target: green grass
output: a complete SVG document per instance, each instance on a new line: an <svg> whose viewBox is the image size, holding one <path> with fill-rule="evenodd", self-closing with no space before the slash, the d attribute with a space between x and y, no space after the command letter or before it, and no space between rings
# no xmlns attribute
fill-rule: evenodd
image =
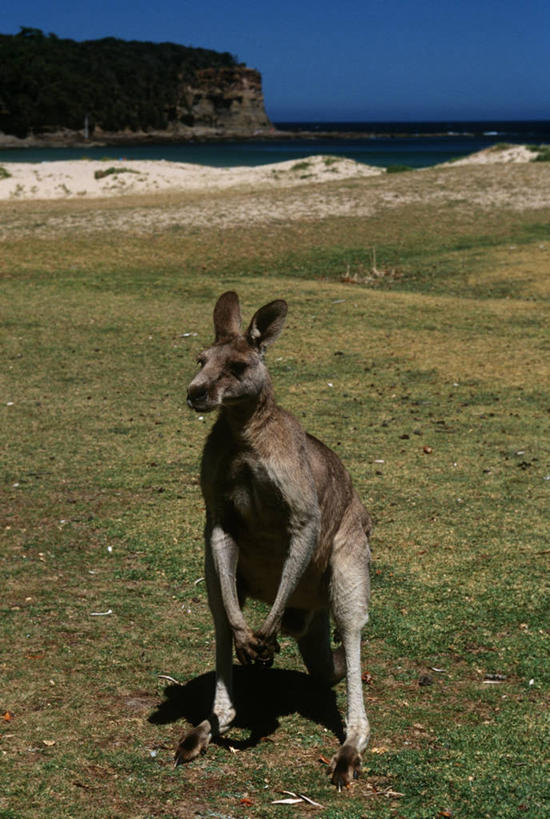
<svg viewBox="0 0 550 819"><path fill-rule="evenodd" d="M11 176L10 172L5 168L6 167L0 166L0 180L10 178Z"/></svg>
<svg viewBox="0 0 550 819"><path fill-rule="evenodd" d="M386 172L390 174L395 173L402 173L414 170L411 166L400 164L391 164L386 167Z"/></svg>
<svg viewBox="0 0 550 819"><path fill-rule="evenodd" d="M548 800L548 551L550 472L550 343L547 212L478 212L404 205L363 220L350 218L286 224L270 228L115 234L10 239L0 269L3 278L2 463L2 654L0 662L0 750L3 774L0 816L116 817L297 816L308 809L270 805L285 790L305 794L324 806L324 817L541 817ZM342 795L330 786L320 757L331 757L337 746L338 711L346 705L343 684L331 694L316 694L309 684L292 641L285 638L275 668L262 676L238 673L239 719L229 737L189 766L172 769L173 750L187 722L205 717L212 682L213 636L202 577L203 506L197 482L200 449L212 419L200 420L184 406L197 350L211 341L211 312L216 296L226 288L238 289L246 318L263 302L282 296L290 303L288 326L268 358L279 401L342 456L375 520L372 610L364 645L365 695L373 732L361 779ZM339 281L348 268L361 279L371 265L375 246L377 266L399 273L368 286ZM183 690L157 677L165 673L187 684ZM40 207L20 208L32 223ZM263 614L253 605L248 616L256 624Z"/></svg>

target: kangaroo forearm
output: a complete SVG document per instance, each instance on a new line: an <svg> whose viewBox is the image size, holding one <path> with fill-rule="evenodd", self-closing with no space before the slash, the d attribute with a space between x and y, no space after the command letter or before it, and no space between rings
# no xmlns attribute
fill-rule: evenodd
<svg viewBox="0 0 550 819"><path fill-rule="evenodd" d="M317 521L313 520L306 525L292 538L288 554L283 567L279 587L270 611L259 632L263 636L268 637L275 636L279 629L284 612L290 598L311 561L318 539L318 526Z"/></svg>
<svg viewBox="0 0 550 819"><path fill-rule="evenodd" d="M238 549L234 540L219 527L215 526L212 531L206 550L206 570L211 579L209 586L209 593L212 597L211 585L218 588L226 615L233 632L249 630L239 604L236 581L236 571L238 559Z"/></svg>

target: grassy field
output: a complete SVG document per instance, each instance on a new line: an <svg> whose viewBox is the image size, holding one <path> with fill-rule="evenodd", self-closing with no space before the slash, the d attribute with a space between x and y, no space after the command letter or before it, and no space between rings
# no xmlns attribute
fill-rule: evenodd
<svg viewBox="0 0 550 819"><path fill-rule="evenodd" d="M549 806L548 753L550 448L550 209L470 205L466 183L494 185L496 170L465 169L407 174L317 188L325 198L384 196L370 217L332 216L196 228L192 222L156 227L179 203L174 196L90 203L7 203L0 205L0 220L18 226L2 243L2 382L0 406L3 457L0 700L0 817L287 817L315 813L325 817L542 817ZM173 769L173 750L186 725L207 715L213 681L213 634L202 575L203 507L197 480L201 447L212 419L196 417L184 404L196 354L212 338L211 311L217 294L236 288L247 318L261 303L283 296L290 304L287 328L268 359L279 400L340 454L375 519L372 615L364 636L365 695L373 732L361 779L341 795L329 784L323 760L332 756L340 740L344 685L328 693L312 689L291 639L286 639L272 671L237 670L239 714L234 730L193 764ZM272 805L285 791L305 795L320 804ZM122 226L137 207L150 213L150 227ZM215 200L229 212L244 195L226 193ZM88 215L98 223L93 231L75 229ZM447 196L429 199L447 178ZM249 620L259 622L263 612L251 606ZM521 170L513 169L520 196ZM407 184L421 194L406 198ZM187 207L206 203L196 196Z"/></svg>

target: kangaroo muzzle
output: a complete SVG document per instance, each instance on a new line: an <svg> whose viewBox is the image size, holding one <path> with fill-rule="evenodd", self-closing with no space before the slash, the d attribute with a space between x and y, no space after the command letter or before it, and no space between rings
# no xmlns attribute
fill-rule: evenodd
<svg viewBox="0 0 550 819"><path fill-rule="evenodd" d="M206 411L208 403L208 390L202 385L193 386L191 385L188 390L187 397L187 403L189 407L196 411Z"/></svg>

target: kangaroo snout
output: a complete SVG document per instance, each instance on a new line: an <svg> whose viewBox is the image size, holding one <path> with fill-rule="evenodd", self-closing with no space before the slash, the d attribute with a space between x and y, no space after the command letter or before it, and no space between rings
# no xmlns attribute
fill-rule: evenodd
<svg viewBox="0 0 550 819"><path fill-rule="evenodd" d="M197 386L190 385L187 394L187 402L188 406L196 411L206 411L208 402L208 390L202 385L195 385Z"/></svg>

